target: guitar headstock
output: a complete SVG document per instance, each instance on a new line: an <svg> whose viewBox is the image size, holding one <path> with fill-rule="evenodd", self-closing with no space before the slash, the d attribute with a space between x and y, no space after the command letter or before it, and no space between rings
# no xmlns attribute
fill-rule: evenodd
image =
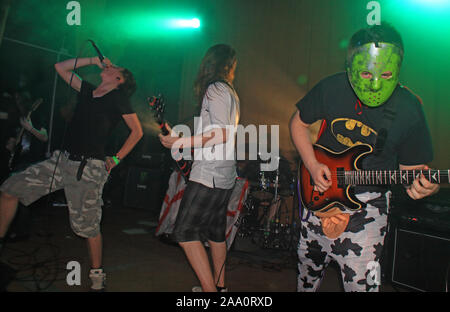
<svg viewBox="0 0 450 312"><path fill-rule="evenodd" d="M159 123L163 122L165 110L165 103L162 95L160 94L157 96L152 96L147 98L148 103L150 107L154 112L154 116L155 118L158 122Z"/></svg>

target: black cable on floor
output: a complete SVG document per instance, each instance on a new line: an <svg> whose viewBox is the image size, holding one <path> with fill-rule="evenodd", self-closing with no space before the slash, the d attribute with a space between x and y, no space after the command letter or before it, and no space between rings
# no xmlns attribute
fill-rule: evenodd
<svg viewBox="0 0 450 312"><path fill-rule="evenodd" d="M65 267L68 262L73 260L73 258L60 258L60 249L57 245L47 242L36 243L32 251L28 252L8 246L6 248L17 255L10 256L7 262L9 265L13 266L16 271L16 276L14 280L21 283L23 287L30 291L44 291L49 289L55 281L65 281L67 272ZM32 283L34 287L32 289L27 287L26 283Z"/></svg>

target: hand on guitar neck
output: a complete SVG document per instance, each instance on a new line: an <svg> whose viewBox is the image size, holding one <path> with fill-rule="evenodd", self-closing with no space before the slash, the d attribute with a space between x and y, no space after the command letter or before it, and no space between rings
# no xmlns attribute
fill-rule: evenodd
<svg viewBox="0 0 450 312"><path fill-rule="evenodd" d="M179 140L180 140L179 136L175 135L176 136L172 136L172 130L170 126L166 123L164 123L164 125L162 127L162 133L161 133L158 135L163 146L167 148L171 149L175 143ZM178 148L182 148L184 146L180 145L179 144Z"/></svg>
<svg viewBox="0 0 450 312"><path fill-rule="evenodd" d="M21 118L20 119L20 123L23 128L28 131L30 131L34 128L33 125L33 124L30 118L28 116L27 118L23 117Z"/></svg>
<svg viewBox="0 0 450 312"><path fill-rule="evenodd" d="M183 158L182 151L184 147L183 142L187 141L185 140L183 141L176 133L172 136L172 128L166 123L164 123L161 128L163 133L158 134L162 145L167 148L171 150L172 157L177 163L183 167L183 168L179 168L184 170L184 162L182 165L180 162L183 162Z"/></svg>
<svg viewBox="0 0 450 312"><path fill-rule="evenodd" d="M421 173L419 178L416 178L410 186L406 186L406 192L411 198L415 200L423 198L429 196L433 195L439 191L440 185L431 182L427 180L423 173ZM427 165L417 166L406 166L400 165L400 170L431 170Z"/></svg>

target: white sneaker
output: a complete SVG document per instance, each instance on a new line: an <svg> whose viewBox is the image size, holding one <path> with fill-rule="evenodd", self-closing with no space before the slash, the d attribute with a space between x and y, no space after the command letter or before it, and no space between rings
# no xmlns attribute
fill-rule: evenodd
<svg viewBox="0 0 450 312"><path fill-rule="evenodd" d="M203 292L202 287L200 286L195 286L192 288L192 292ZM216 287L219 293L220 292L228 292L228 289L226 288L222 288Z"/></svg>
<svg viewBox="0 0 450 312"><path fill-rule="evenodd" d="M106 278L106 273L103 272L103 269L91 269L90 271L89 278L90 278L92 282L91 289L93 291L100 291L104 290L105 286Z"/></svg>

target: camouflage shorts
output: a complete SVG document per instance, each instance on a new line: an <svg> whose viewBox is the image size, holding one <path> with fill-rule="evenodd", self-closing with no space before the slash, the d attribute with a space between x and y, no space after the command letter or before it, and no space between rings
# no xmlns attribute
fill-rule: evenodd
<svg viewBox="0 0 450 312"><path fill-rule="evenodd" d="M65 195L67 200L69 211L71 228L78 235L85 238L97 236L100 232L100 224L102 213L101 208L103 204L102 195L103 187L108 177L108 173L105 167L105 162L101 160L93 159L88 160L81 178L79 182L76 178L76 176L80 162L69 160L63 152L58 161L59 151L55 151L51 158L33 165L21 172L14 174L5 181L0 187L0 191L19 198L20 202L25 205L29 205L41 197L57 190L64 189ZM54 166L58 163L56 170Z"/></svg>

